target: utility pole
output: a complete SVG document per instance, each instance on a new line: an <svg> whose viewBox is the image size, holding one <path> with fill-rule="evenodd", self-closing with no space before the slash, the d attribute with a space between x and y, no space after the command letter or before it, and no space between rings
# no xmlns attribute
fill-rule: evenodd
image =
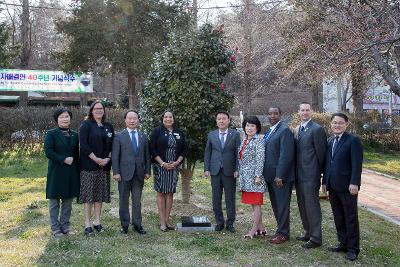
<svg viewBox="0 0 400 267"><path fill-rule="evenodd" d="M21 46L20 61L20 68L23 69L28 69L29 67L29 63L31 55L30 29L30 21L29 16L30 18L29 4L29 0L22 0L22 4L21 25L21 42L22 48ZM28 92L20 92L19 105L25 108L28 104Z"/></svg>

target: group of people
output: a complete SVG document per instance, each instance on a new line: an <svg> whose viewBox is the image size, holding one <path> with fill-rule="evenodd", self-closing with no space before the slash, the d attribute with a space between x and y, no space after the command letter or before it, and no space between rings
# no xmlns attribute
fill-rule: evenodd
<svg viewBox="0 0 400 267"><path fill-rule="evenodd" d="M253 211L253 225L244 238L251 239L257 236L267 236L272 244L281 244L290 239L290 205L293 186L296 190L297 201L304 230L304 234L295 239L304 241L303 247L307 249L322 246L321 211L319 200L319 190L328 191L339 242L338 246L329 249L335 252L347 252L347 259L355 260L359 252L359 230L357 208L357 196L361 179L363 149L359 138L345 131L349 124L348 117L342 113L334 113L331 118L331 129L334 136L328 140L324 129L311 119L312 112L310 103L303 103L298 106L301 124L293 130L282 120L282 113L279 107L270 107L267 115L271 128L261 137L261 123L256 116L247 116L242 123L244 134L242 139L238 131L230 128L230 114L222 110L216 114L217 129L208 134L204 155L204 176L211 177L212 203L216 222L215 231L226 230L233 233L236 213L235 199L238 182L242 203L252 205ZM137 111L129 110L124 115L126 128L115 135L113 127L106 119L106 109L100 101L95 101L91 105L87 116L80 126L79 134L70 129L72 114L66 107L59 107L53 115L58 127L47 132L44 145L46 155L49 159L46 192L46 196L49 201L49 210L52 232L57 238L70 232L70 220L73 198L78 197L78 202L84 204L85 236L104 231L101 221L102 202L110 203L110 170L113 170L113 179L118 182L119 200L120 233L126 234L131 223L133 230L141 234L147 234L142 225L141 202L144 180L149 178L153 167L154 189L157 193L157 204L160 221L160 230L164 232L174 230L176 226L169 220L178 179L178 170L188 151L184 134L176 125L176 120L173 112L165 111L161 117L160 125L153 129L149 140L144 132L139 130L140 118ZM268 235L262 220L262 207L267 190L277 225L276 234ZM224 192L227 217L225 221L222 209L222 196ZM132 216L129 212L129 201L131 197ZM92 222L92 210L95 215Z"/></svg>
<svg viewBox="0 0 400 267"><path fill-rule="evenodd" d="M302 122L293 130L282 120L282 110L278 107L270 107L267 115L270 125L269 130L261 137L261 123L255 115L244 118L242 125L244 136L242 142L238 131L229 129L230 115L225 112L219 112L216 116L217 129L209 133L204 156L204 175L211 178L213 207L216 223L215 231L221 231L225 228L228 232L235 232L234 224L235 218L235 194L237 183L241 196L241 203L252 205L253 211L253 225L244 238L251 239L257 236L267 236L271 244L281 244L290 239L290 204L293 187L295 187L298 207L304 231L297 239L304 242L303 246L306 250L322 246L322 219L319 195L321 184L324 192L328 191L339 242L337 246L328 248L333 252L346 252L347 260L355 260L359 252L359 228L357 208L357 198L361 180L363 149L360 139L356 135L346 132L349 125L348 117L342 113L336 113L331 116L331 129L333 136L328 140L324 128L312 120L312 110L310 103L300 103L298 112ZM276 233L268 235L262 220L262 211L261 207L264 203L264 194L267 190L277 225ZM224 218L221 205L223 192L225 193L226 221Z"/></svg>
<svg viewBox="0 0 400 267"><path fill-rule="evenodd" d="M157 205L160 218L160 230L165 232L176 228L169 220L173 202L173 195L176 191L178 176L178 169L186 154L187 150L184 133L176 127L174 114L170 111L166 111L162 114L160 125L153 130L149 141L145 133L139 130L140 118L138 112L134 110L127 111L124 115L126 128L115 135L113 127L106 119L106 111L104 105L99 101L94 101L90 107L87 116L80 126L79 134L70 129L72 115L71 111L64 107L57 108L53 115L58 127L47 132L44 144L45 153L49 160L46 190L46 197L49 201L49 210L52 232L57 238L69 233L73 198L77 198L79 203L84 203L84 235L92 235L95 231L99 233L104 231L101 221L102 203L110 203L110 172L112 168L113 179L118 182L119 200L119 214L121 225L121 233L127 233L131 223L133 230L141 234L147 234L142 225L141 202L144 180L150 177L152 164L154 168L154 188L157 193ZM132 217L129 211L129 202L130 196L132 203ZM94 209L94 217L92 222L92 213Z"/></svg>

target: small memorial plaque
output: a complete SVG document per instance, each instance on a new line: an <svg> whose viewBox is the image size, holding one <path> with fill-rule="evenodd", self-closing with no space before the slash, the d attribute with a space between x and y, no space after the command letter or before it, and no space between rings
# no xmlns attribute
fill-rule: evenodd
<svg viewBox="0 0 400 267"><path fill-rule="evenodd" d="M182 223L182 227L211 227L211 223L207 217L205 216L182 216L181 219Z"/></svg>

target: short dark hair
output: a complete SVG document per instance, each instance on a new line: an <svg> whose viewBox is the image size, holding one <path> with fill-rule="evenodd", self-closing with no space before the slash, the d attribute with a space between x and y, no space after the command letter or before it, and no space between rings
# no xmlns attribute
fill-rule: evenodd
<svg viewBox="0 0 400 267"><path fill-rule="evenodd" d="M276 106L272 106L268 108L268 113L270 109L278 109L279 113L282 114L282 111L280 107Z"/></svg>
<svg viewBox="0 0 400 267"><path fill-rule="evenodd" d="M259 134L261 131L261 125L260 121L257 116L249 116L243 119L242 127L246 135L246 131L245 128L247 124L247 123L256 125L257 130L257 134Z"/></svg>
<svg viewBox="0 0 400 267"><path fill-rule="evenodd" d="M169 112L171 113L174 121L173 126L174 128L177 124L177 122L174 112L171 110L168 109L166 110L162 113L160 120L161 120L161 125L163 125L163 118L166 113Z"/></svg>
<svg viewBox="0 0 400 267"><path fill-rule="evenodd" d="M348 116L343 113L337 112L339 113L336 113L332 114L331 118L331 122L336 116L343 118L345 121L346 122L350 121L349 120Z"/></svg>
<svg viewBox="0 0 400 267"><path fill-rule="evenodd" d="M137 110L131 109L127 111L126 111L124 115L124 119L126 119L126 118L128 114L128 113L133 112L137 114L139 120L140 120L140 116Z"/></svg>
<svg viewBox="0 0 400 267"><path fill-rule="evenodd" d="M102 100L95 100L90 106L88 113L86 117L86 119L94 120L93 113L92 114L95 105L99 103L102 105L104 113L102 117L102 123L104 123L106 119L106 112L104 104L100 101Z"/></svg>
<svg viewBox="0 0 400 267"><path fill-rule="evenodd" d="M228 118L229 120L230 118L230 116L228 112L226 111L221 110L217 112L215 116L216 117L220 114L225 114Z"/></svg>
<svg viewBox="0 0 400 267"><path fill-rule="evenodd" d="M58 123L58 118L62 113L67 112L72 120L72 113L68 108L61 106L59 107L55 110L53 114L53 118L56 123Z"/></svg>

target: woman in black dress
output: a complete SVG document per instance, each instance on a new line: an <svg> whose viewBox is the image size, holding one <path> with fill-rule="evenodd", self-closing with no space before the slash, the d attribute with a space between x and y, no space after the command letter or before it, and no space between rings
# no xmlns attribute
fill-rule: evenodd
<svg viewBox="0 0 400 267"><path fill-rule="evenodd" d="M161 125L153 129L150 140L150 148L154 165L154 188L157 193L157 203L160 219L160 230L164 232L170 230L174 230L175 228L169 221L170 214L173 202L173 195L176 191L176 187L178 179L178 168L185 156L186 152L186 144L184 134L180 129L176 127L176 122L174 114L170 111L165 111L161 118Z"/></svg>
<svg viewBox="0 0 400 267"><path fill-rule="evenodd" d="M114 134L114 130L112 125L105 121L106 117L104 105L97 99L90 107L87 118L82 123L80 127L79 137L80 141L80 191L79 202L84 204L85 235L93 234L92 223L90 222L92 209L94 205L95 217L93 222L93 226L98 233L104 231L100 221L102 205L103 202L110 203L110 181L111 153Z"/></svg>

